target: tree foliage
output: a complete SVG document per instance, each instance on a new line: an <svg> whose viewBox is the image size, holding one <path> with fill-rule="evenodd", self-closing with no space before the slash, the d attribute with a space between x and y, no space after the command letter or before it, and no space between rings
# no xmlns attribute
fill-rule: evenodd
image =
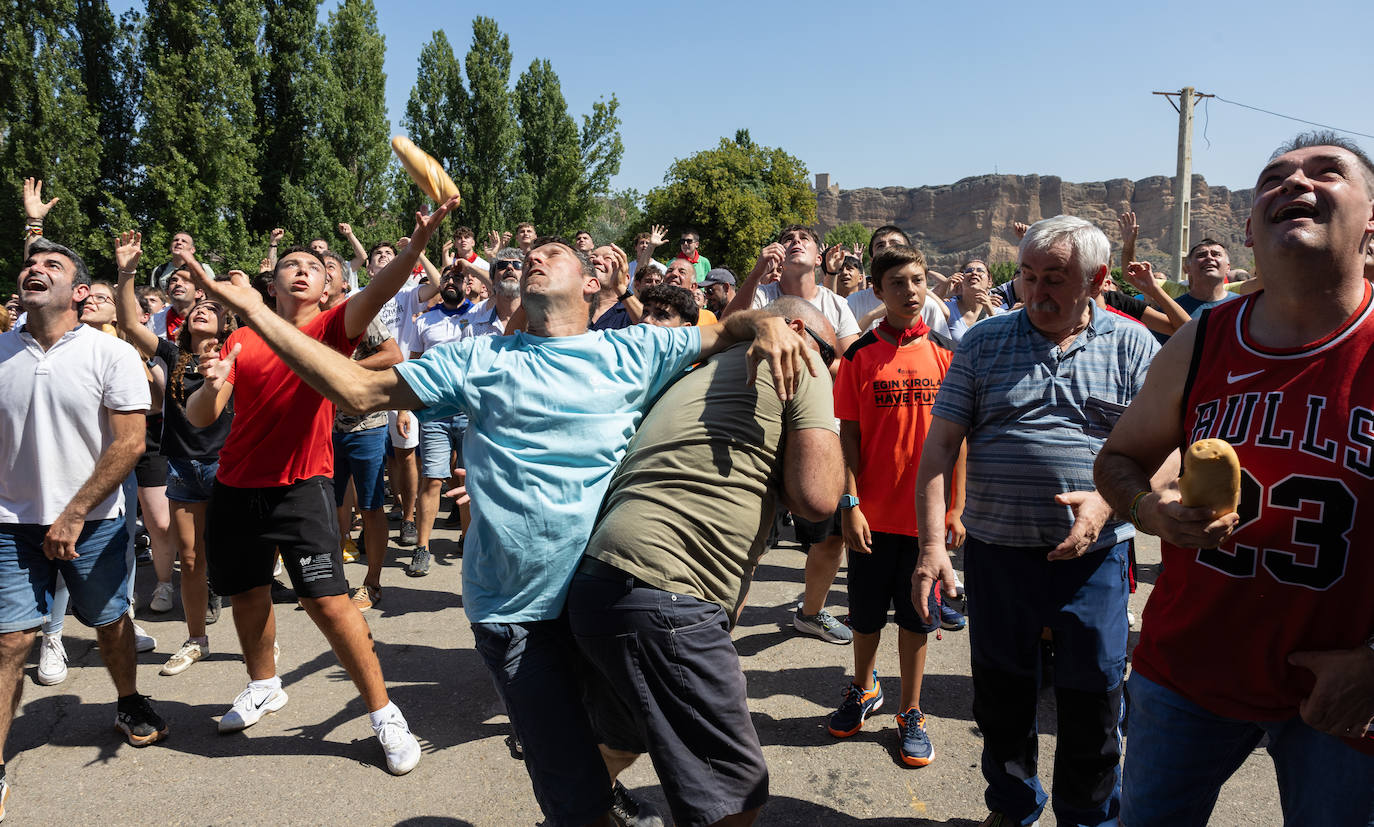
<svg viewBox="0 0 1374 827"><path fill-rule="evenodd" d="M794 223L811 225L816 219L816 203L805 164L781 149L756 145L745 130L739 130L733 141L722 138L718 146L675 161L667 172L664 185L648 192L645 211L648 221L668 225L673 232L689 226L700 231L702 252L715 264L725 266L740 274L751 269L762 248L772 241L783 226Z"/></svg>
<svg viewBox="0 0 1374 827"><path fill-rule="evenodd" d="M826 245L834 245L839 244L848 247L855 244L867 245L872 233L859 222L845 222L834 227L826 233L824 241Z"/></svg>

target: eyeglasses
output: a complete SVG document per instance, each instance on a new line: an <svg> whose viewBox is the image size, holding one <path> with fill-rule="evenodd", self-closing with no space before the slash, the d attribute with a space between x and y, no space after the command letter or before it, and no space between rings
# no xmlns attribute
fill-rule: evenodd
<svg viewBox="0 0 1374 827"><path fill-rule="evenodd" d="M810 328L803 323L803 330L814 340L818 347L820 355L824 364L828 367L834 362L837 357L836 349ZM785 321L790 324L793 320L784 317Z"/></svg>
<svg viewBox="0 0 1374 827"><path fill-rule="evenodd" d="M522 264L520 261L510 260L500 260L495 263L494 270L498 272L507 269L522 270Z"/></svg>
<svg viewBox="0 0 1374 827"><path fill-rule="evenodd" d="M684 244L697 243L698 239L689 237L685 237L680 240L680 244Z"/></svg>
<svg viewBox="0 0 1374 827"><path fill-rule="evenodd" d="M113 303L113 298L106 296L94 294L90 294L86 301L92 304L96 304L96 305L108 303Z"/></svg>

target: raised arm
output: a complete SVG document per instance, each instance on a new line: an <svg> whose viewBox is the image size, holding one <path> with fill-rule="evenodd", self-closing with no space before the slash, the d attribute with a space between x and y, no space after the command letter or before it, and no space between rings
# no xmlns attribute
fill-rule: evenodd
<svg viewBox="0 0 1374 827"><path fill-rule="evenodd" d="M458 197L454 196L429 215L416 214L417 222L410 241L387 266L372 277L367 286L349 299L345 306L345 332L350 337L357 337L365 331L369 322L381 309L405 284L424 247L450 210L456 207L459 202Z"/></svg>
<svg viewBox="0 0 1374 827"><path fill-rule="evenodd" d="M643 315L643 306L639 297L633 294L628 295L630 288L630 282L627 253L613 243L608 245L613 253L614 263L612 276L615 282L616 296L627 296L621 302L625 308L632 323L638 324Z"/></svg>
<svg viewBox="0 0 1374 827"><path fill-rule="evenodd" d="M1124 274L1131 263L1135 261L1135 250L1138 233L1138 222L1135 214L1127 204L1118 217L1118 221L1123 241L1123 245L1121 265Z"/></svg>
<svg viewBox="0 0 1374 827"><path fill-rule="evenodd" d="M23 259L27 259L29 247L35 237L41 234L42 227L45 217L59 199L55 197L45 203L42 199L42 180L30 177L24 179L22 199L26 217L26 229L23 251ZM36 228L37 234L28 232L27 228Z"/></svg>
<svg viewBox="0 0 1374 827"><path fill-rule="evenodd" d="M1147 299L1160 308L1148 307L1141 320L1150 330L1166 335L1172 335L1190 321L1190 316L1181 306L1160 287L1153 277L1151 265L1147 262L1131 262L1124 271L1126 279Z"/></svg>
<svg viewBox="0 0 1374 827"><path fill-rule="evenodd" d="M1176 488L1167 488L1159 477L1152 478L1183 440L1182 393L1198 327L1190 323L1175 334L1154 358L1143 388L1120 418L1096 460L1094 478L1099 493L1117 512L1145 531L1185 548L1212 548L1221 542L1235 527L1239 519L1234 513L1214 520L1209 509L1182 507Z"/></svg>
<svg viewBox="0 0 1374 827"><path fill-rule="evenodd" d="M366 250L354 233L350 224L342 222L338 224L338 232L346 239L354 256L350 264L355 273L360 271L366 266L367 254Z"/></svg>
<svg viewBox="0 0 1374 827"><path fill-rule="evenodd" d="M198 286L237 314L273 349L288 366L313 388L346 412L363 413L381 410L413 410L424 406L395 370L370 370L324 344L306 335L265 306L261 296L241 273L235 273L229 282L208 280L197 262L191 261L186 264ZM239 351L238 345L221 360L208 360L213 370L202 367L208 378L193 400L217 382L222 386L216 390L222 393L229 370ZM194 418L188 401L188 420L198 427L205 427Z"/></svg>
<svg viewBox="0 0 1374 827"><path fill-rule="evenodd" d="M268 253L266 260L269 269L274 269L278 259L278 252L280 244L285 232L283 228L275 228L270 232Z"/></svg>
<svg viewBox="0 0 1374 827"><path fill-rule="evenodd" d="M140 322L141 312L135 289L136 268L141 256L141 233L134 231L122 232L116 242L115 255L118 277L114 293L116 314L116 324L125 339L135 346L145 360L153 357L157 351L158 337Z"/></svg>
<svg viewBox="0 0 1374 827"><path fill-rule="evenodd" d="M739 287L734 298L722 312L722 319L736 312L748 310L752 307L755 294L763 279L779 269L785 256L785 250L781 244L774 242L764 248L749 275Z"/></svg>

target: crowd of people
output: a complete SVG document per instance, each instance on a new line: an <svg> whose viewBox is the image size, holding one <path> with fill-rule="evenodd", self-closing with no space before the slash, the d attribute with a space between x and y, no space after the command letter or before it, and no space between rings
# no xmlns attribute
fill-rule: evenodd
<svg viewBox="0 0 1374 827"><path fill-rule="evenodd" d="M1116 289L1109 238L1088 220L1064 214L1021 226L1015 278L996 286L983 259L938 275L900 227L877 227L867 245L826 246L812 227L786 226L742 279L706 260L698 231L684 227L674 257L655 259L670 236L656 224L627 251L580 231L569 241L522 223L509 233L451 229L436 263L424 253L458 200L417 215L411 236L365 247L346 223L347 259L321 238L285 249L278 229L256 271L212 272L185 231L174 235L166 261L148 269L137 230L114 240L115 279L94 278L78 252L45 235L41 181L24 181L25 254L16 294L0 322L0 660L0 744L7 738L37 640L36 681L52 686L68 675L61 629L67 612L94 629L117 695L116 726L138 748L168 738L169 727L139 688L136 654L158 645L133 619L137 545L145 535L156 580L147 611L170 612L179 593L187 637L160 669L177 676L210 654L209 632L226 598L248 677L217 725L237 732L286 707L272 603L284 579L357 688L391 773L411 772L422 750L388 691L366 617L385 600L391 509L412 578L429 574L439 513L461 532L463 610L510 720L537 801L549 824L663 824L616 779L639 755L649 755L676 824L751 824L768 800L769 778L732 635L759 560L788 523L807 555L795 630L851 649L853 668L826 730L850 738L889 700L876 664L888 617L898 626L894 755L911 768L935 762L939 728L920 709L930 633L970 634L973 714L981 735L987 825L1033 824L1049 805L1060 824L1205 825L1221 785L1263 738L1274 761L1286 822L1374 826L1374 557L1357 549L1374 478L1374 388L1358 369L1374 338L1374 166L1357 145L1327 133L1299 136L1263 166L1246 230L1256 277L1234 280L1226 245L1206 237L1187 253L1187 292L1172 289L1134 256L1135 215L1121 213L1123 277L1140 295ZM1243 466L1239 509L1226 515L1180 502L1180 449L1203 437L1231 442ZM1161 537L1163 567L1128 652L1136 533ZM1039 779L1036 699L1044 682L1058 696L1053 798ZM836 617L825 604L844 566L848 613ZM365 573L350 586L345 565L366 558ZM0 759L0 819L10 789Z"/></svg>

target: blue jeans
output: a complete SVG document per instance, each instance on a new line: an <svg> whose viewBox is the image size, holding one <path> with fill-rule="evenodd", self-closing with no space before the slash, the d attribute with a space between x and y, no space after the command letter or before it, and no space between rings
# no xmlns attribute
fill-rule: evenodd
<svg viewBox="0 0 1374 827"><path fill-rule="evenodd" d="M524 752L524 761L537 800L549 825L584 825L609 811L611 783L582 703L581 661L566 618L520 623L472 623L476 649L488 667Z"/></svg>
<svg viewBox="0 0 1374 827"><path fill-rule="evenodd" d="M429 479L450 479L453 467L463 467L463 441L468 422L466 415L458 414L453 416L425 422L420 425L420 445L421 471L422 476ZM456 462L450 463L450 453L456 453Z"/></svg>
<svg viewBox="0 0 1374 827"><path fill-rule="evenodd" d="M1054 811L1059 825L1115 824L1120 806L1121 713L1127 641L1127 542L1096 550L1076 559L1051 562L1044 558L1050 549L994 546L969 535L965 549L975 719L984 737L982 769L987 785L984 798L989 808L1028 824L1039 816L1049 798L1038 778L1037 704L1040 679L1040 639L1043 626L1053 629L1058 726L1054 773Z"/></svg>
<svg viewBox="0 0 1374 827"><path fill-rule="evenodd" d="M1291 824L1340 826L1374 825L1374 756L1358 752L1339 739L1315 730L1296 717L1281 721L1257 722L1220 717L1135 672L1130 678L1131 734L1125 764L1122 823L1131 827L1207 825L1220 788L1267 734L1269 738L1268 750L1275 766L1284 821Z"/></svg>
<svg viewBox="0 0 1374 827"><path fill-rule="evenodd" d="M0 634L38 628L49 616L59 573L67 585L73 612L84 625L101 627L117 620L130 608L128 593L134 570L127 552L124 518L120 517L86 522L76 542L77 559L71 560L49 560L43 552L41 544L49 526L30 524L6 524L0 527ZM60 627L44 631L60 631Z"/></svg>
<svg viewBox="0 0 1374 827"><path fill-rule="evenodd" d="M379 509L384 505L384 486L385 450L387 441L386 430L383 426L362 431L341 433L336 431L332 436L335 456L334 486L336 507L342 507L350 476L354 483L359 511L369 511Z"/></svg>

